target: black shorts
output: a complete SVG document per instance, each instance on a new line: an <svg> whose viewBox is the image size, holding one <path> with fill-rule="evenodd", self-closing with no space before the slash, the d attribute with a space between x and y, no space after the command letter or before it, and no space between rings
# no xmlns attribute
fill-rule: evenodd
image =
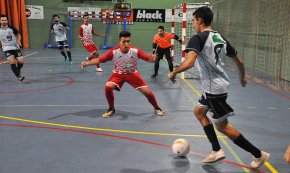
<svg viewBox="0 0 290 173"><path fill-rule="evenodd" d="M4 51L5 55L7 59L12 56L15 58L22 57L23 56L20 50L21 49L17 49L15 50L10 50Z"/></svg>
<svg viewBox="0 0 290 173"><path fill-rule="evenodd" d="M57 42L58 46L58 49L61 50L65 48L68 48L68 45L67 40L63 40L65 41L59 41Z"/></svg>
<svg viewBox="0 0 290 173"><path fill-rule="evenodd" d="M232 106L228 105L226 101L227 97L227 93L215 95L206 93L206 96L202 95L198 102L200 104L197 106L203 106L208 108L212 116L213 120L217 123L218 123L224 120L228 117L234 115L234 110L230 107Z"/></svg>

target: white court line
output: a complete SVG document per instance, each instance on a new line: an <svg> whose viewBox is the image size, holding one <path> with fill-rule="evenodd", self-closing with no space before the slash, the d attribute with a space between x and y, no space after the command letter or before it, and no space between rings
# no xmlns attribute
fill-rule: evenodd
<svg viewBox="0 0 290 173"><path fill-rule="evenodd" d="M0 107L106 107L109 105L0 105ZM116 107L144 107L144 105L138 105L140 106L134 105L116 105ZM178 106L181 107L185 107L192 108L192 106Z"/></svg>
<svg viewBox="0 0 290 173"><path fill-rule="evenodd" d="M24 56L22 57L27 57L38 53L40 52L34 52L32 53Z"/></svg>

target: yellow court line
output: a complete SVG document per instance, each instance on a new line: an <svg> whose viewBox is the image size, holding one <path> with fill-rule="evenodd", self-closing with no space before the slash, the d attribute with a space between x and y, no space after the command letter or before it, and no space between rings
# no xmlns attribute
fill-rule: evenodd
<svg viewBox="0 0 290 173"><path fill-rule="evenodd" d="M148 135L167 136L176 136L189 137L193 137L206 138L206 136L204 135L199 135L181 134L162 133L156 132L146 132L136 131L124 130L120 130L104 128L95 128L84 126L79 126L64 124L59 124L47 122L31 120L28 119L16 118L3 115L0 115L0 118L5 119L23 122L38 124L47 125L53 126L70 128L87 130L98 131L111 132L122 133L135 134ZM225 136L218 136L218 138L228 138Z"/></svg>
<svg viewBox="0 0 290 173"><path fill-rule="evenodd" d="M232 155L236 160L238 162L241 164L245 165L238 155L230 146L224 138L221 139L226 147ZM201 93L200 93L193 87L191 83L187 82L189 81L185 79L182 80L191 88L194 93L200 97L201 95ZM273 173L278 173L278 172L269 162L265 162L264 165ZM244 171L247 172L251 172L247 169L243 168ZM218 131L217 134L220 134Z"/></svg>

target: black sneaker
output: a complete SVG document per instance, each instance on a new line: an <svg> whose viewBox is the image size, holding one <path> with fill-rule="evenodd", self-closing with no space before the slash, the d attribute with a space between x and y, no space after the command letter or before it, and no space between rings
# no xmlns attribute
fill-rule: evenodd
<svg viewBox="0 0 290 173"><path fill-rule="evenodd" d="M113 109L110 108L106 111L108 112L105 112L102 116L102 117L107 118L111 117L115 112L115 111L114 107Z"/></svg>
<svg viewBox="0 0 290 173"><path fill-rule="evenodd" d="M155 73L151 76L151 78L155 78L159 75Z"/></svg>
<svg viewBox="0 0 290 173"><path fill-rule="evenodd" d="M20 76L19 75L18 80L22 82L25 78L24 76Z"/></svg>

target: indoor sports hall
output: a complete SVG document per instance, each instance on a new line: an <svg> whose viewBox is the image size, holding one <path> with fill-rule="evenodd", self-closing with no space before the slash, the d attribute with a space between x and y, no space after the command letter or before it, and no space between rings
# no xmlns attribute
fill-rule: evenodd
<svg viewBox="0 0 290 173"><path fill-rule="evenodd" d="M0 58L0 173L246 173L250 172L261 173L290 173L290 147L290 69L290 36L289 32L290 22L289 0L210 0L206 1L196 0L54 0L47 1L31 0L0 0L1 25L0 32L1 49ZM204 6L211 9L214 15L212 25L213 29L219 32L237 51L244 63L247 86L242 88L238 69L230 57L225 58L224 68L230 80L227 102L234 110L235 115L227 118L229 122L251 143L262 151L269 153L270 157L257 169L250 167L254 157L214 127L221 148L226 157L214 163L203 163L213 149L203 127L195 115L194 107L199 106L199 99L203 93L202 79L196 66L178 74L174 83L168 78L169 70L166 58L160 59L158 76L152 77L155 67L155 62L148 62L138 59L138 71L154 95L160 108L166 113L162 116L156 115L155 110L144 95L126 82L119 91L114 90L115 113L107 117L103 117L108 108L106 84L117 65L110 61L103 63L98 67L93 65L82 68L83 62L92 62L99 58L94 57L89 61L90 56L98 56L88 50L83 41L85 29L80 29L85 21L86 14L94 32L93 41L99 53L100 59L121 44L119 33L125 30L131 32L131 44L153 57L159 49L158 44L152 52L153 38L159 31L158 27L163 25L164 31L180 37L171 40L170 54L175 70L190 56L185 50L192 37L197 33L193 24L193 12ZM179 156L172 151L173 142L178 139L184 139L189 142L190 151L184 156ZM11 55L7 45L15 37L20 52ZM65 41L59 41L56 35L64 29ZM19 73L17 77L10 56L14 56ZM12 38L4 37L7 29L11 29ZM63 28L55 29L56 17ZM212 114L208 112L206 116L212 119ZM20 68L21 58L25 61ZM6 17L8 25L4 25Z"/></svg>

